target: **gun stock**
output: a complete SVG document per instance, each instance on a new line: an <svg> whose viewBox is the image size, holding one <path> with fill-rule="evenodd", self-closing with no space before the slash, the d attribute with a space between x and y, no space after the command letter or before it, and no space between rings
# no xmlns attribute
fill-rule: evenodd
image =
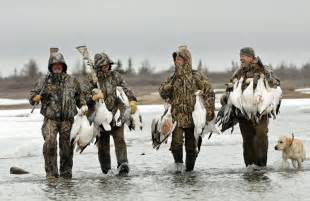
<svg viewBox="0 0 310 201"><path fill-rule="evenodd" d="M97 88L100 89L100 85L97 77L94 65L94 62L90 59L88 50L86 46L80 46L76 47L76 48L82 57L82 59L86 62L87 62L88 65L91 66L92 74L93 81L97 84Z"/></svg>

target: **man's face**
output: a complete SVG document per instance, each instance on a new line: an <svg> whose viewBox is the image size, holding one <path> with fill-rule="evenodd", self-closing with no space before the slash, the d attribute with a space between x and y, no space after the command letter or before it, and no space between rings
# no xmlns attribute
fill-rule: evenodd
<svg viewBox="0 0 310 201"><path fill-rule="evenodd" d="M183 58L179 56L176 56L175 63L177 66L183 66L185 62Z"/></svg>
<svg viewBox="0 0 310 201"><path fill-rule="evenodd" d="M255 58L246 55L242 55L241 53L240 58L240 60L242 64L247 64L251 63L254 59Z"/></svg>
<svg viewBox="0 0 310 201"><path fill-rule="evenodd" d="M107 73L109 70L109 66L110 68L109 64L105 64L107 65L102 65L101 68L102 72Z"/></svg>
<svg viewBox="0 0 310 201"><path fill-rule="evenodd" d="M57 64L53 64L52 67L52 72L56 74L62 73L63 71L63 65L59 63L55 63Z"/></svg>

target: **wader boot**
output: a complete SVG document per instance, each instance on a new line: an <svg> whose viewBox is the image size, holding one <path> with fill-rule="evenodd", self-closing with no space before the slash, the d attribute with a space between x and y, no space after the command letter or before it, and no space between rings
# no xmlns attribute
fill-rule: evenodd
<svg viewBox="0 0 310 201"><path fill-rule="evenodd" d="M197 156L198 155L194 152L189 152L187 153L186 154L186 160L185 162L186 166L186 170L187 172L195 170L194 169L195 163Z"/></svg>

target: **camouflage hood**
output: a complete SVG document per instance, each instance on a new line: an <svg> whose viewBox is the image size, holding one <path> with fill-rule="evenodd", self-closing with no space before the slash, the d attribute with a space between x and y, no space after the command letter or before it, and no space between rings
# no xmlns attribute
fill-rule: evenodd
<svg viewBox="0 0 310 201"><path fill-rule="evenodd" d="M109 57L106 53L103 52L95 54L94 59L94 65L96 70L97 76L99 79L103 79L110 76L111 74L111 68L114 63ZM103 72L100 67L104 65L109 65L109 71L107 72Z"/></svg>
<svg viewBox="0 0 310 201"><path fill-rule="evenodd" d="M94 64L97 69L104 65L105 65L109 64L111 69L111 65L115 64L114 63L109 57L106 53L102 52L100 53L95 54L94 59Z"/></svg>
<svg viewBox="0 0 310 201"><path fill-rule="evenodd" d="M64 59L64 57L61 53L57 52L55 52L51 54L48 62L48 68L49 72L52 72L52 65L58 63L62 64L63 66L63 72L66 73L67 71L67 65Z"/></svg>
<svg viewBox="0 0 310 201"><path fill-rule="evenodd" d="M184 65L182 66L178 66L176 65L175 69L176 75L177 77L187 75L191 75L192 73L192 60L190 51L187 48L187 46L179 46L177 50L172 55L175 62L177 56L179 56L183 58L184 60Z"/></svg>

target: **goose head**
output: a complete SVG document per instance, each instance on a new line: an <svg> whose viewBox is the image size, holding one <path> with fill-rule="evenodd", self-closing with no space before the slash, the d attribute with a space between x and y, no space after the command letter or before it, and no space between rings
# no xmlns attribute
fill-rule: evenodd
<svg viewBox="0 0 310 201"><path fill-rule="evenodd" d="M196 96L201 96L203 94L202 90L197 90L195 93Z"/></svg>
<svg viewBox="0 0 310 201"><path fill-rule="evenodd" d="M270 89L270 87L268 82L265 78L264 81L267 91L271 90Z"/></svg>
<svg viewBox="0 0 310 201"><path fill-rule="evenodd" d="M253 84L254 78L248 78L244 81L248 84Z"/></svg>
<svg viewBox="0 0 310 201"><path fill-rule="evenodd" d="M260 77L261 79L265 79L265 75L262 73L261 72Z"/></svg>
<svg viewBox="0 0 310 201"><path fill-rule="evenodd" d="M238 88L242 89L241 88L242 84L244 80L244 77L241 77L238 82Z"/></svg>

